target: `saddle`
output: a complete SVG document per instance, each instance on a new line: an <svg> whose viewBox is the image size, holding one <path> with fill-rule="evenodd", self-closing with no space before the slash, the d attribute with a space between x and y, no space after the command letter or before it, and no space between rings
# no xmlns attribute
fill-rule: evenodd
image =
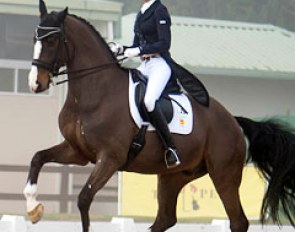
<svg viewBox="0 0 295 232"><path fill-rule="evenodd" d="M181 107L182 107L179 103L169 96L169 94L177 95L181 95L182 93L180 88L176 80L172 77L167 84L158 102L168 124L170 123L173 117L173 112L172 101L173 101ZM131 77L134 83L138 83L135 88L135 102L141 117L144 121L149 122L150 122L147 111L144 104L144 97L146 92L147 82L147 77L143 75L140 71L136 69L132 69L131 72ZM185 111L184 107L183 110Z"/></svg>
<svg viewBox="0 0 295 232"><path fill-rule="evenodd" d="M209 94L203 83L193 74L173 60L171 61L172 75L167 85L164 90L160 99L160 106L165 116L168 123L172 121L171 120L173 115L171 103L172 98L169 97L169 94L177 95L181 95L181 90L180 86L196 101L203 106L208 107L210 102ZM139 82L138 86L135 91L135 101L140 113L144 120L148 121L147 113L144 105L143 100L146 89L147 79L141 72L136 69L132 69L131 72L133 82Z"/></svg>

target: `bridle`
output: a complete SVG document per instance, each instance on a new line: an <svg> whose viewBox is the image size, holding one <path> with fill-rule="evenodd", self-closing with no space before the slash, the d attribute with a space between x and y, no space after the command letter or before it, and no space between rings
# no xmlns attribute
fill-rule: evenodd
<svg viewBox="0 0 295 232"><path fill-rule="evenodd" d="M36 32L35 39L41 41L46 38L50 36L55 34L59 34L59 38L58 47L56 51L54 60L52 64L47 63L38 59L33 59L32 65L48 70L50 79L63 75L68 74L66 75L73 74L82 74L79 76L75 76L75 78L68 79L60 81L54 84L57 85L62 84L71 80L77 79L91 73L101 71L107 68L116 64L119 64L126 59L125 57L116 60L116 61L96 66L92 67L84 68L79 69L70 71L66 69L62 71L58 71L64 64L60 64L59 52L62 48L63 44L64 45L69 42L65 39L64 26L62 23L61 27L40 26L40 25L36 28ZM69 57L69 53L66 45L65 47L67 52L67 56Z"/></svg>

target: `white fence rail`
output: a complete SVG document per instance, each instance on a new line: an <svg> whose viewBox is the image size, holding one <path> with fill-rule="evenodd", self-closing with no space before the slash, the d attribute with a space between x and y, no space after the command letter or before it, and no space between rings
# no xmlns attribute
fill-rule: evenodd
<svg viewBox="0 0 295 232"><path fill-rule="evenodd" d="M47 221L42 221L37 224L33 225L29 222L27 222L23 216L18 216L4 215L0 222L0 231L3 232L61 232L69 231L74 232L81 232L81 222ZM111 222L95 222L91 223L92 232L147 232L150 224L146 223L135 223L132 218L113 218ZM203 225L197 224L185 224L179 223L167 231L168 232L230 232L229 225L228 221L224 220L215 220L210 224ZM251 232L290 232L295 230L290 226L285 226L281 228L274 226L269 226L251 225L248 231Z"/></svg>

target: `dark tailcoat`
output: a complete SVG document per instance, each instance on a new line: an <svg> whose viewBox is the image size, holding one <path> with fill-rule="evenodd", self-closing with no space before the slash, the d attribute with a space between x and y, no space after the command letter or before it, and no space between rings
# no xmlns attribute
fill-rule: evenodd
<svg viewBox="0 0 295 232"><path fill-rule="evenodd" d="M162 4L160 0L156 0L143 14L139 12L135 21L134 30L135 37L134 35L133 47L140 47L141 55L159 53L167 62L169 64L171 59L169 51L171 44L171 29L170 31L171 23L171 18L166 7Z"/></svg>

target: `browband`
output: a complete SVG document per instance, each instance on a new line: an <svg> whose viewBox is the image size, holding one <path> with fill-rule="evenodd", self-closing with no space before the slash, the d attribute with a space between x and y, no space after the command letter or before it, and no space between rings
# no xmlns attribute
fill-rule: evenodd
<svg viewBox="0 0 295 232"><path fill-rule="evenodd" d="M60 27L49 27L41 26L39 25L36 29L36 33L35 37L37 40L41 40L53 34L57 33L61 33L61 31L62 31Z"/></svg>

